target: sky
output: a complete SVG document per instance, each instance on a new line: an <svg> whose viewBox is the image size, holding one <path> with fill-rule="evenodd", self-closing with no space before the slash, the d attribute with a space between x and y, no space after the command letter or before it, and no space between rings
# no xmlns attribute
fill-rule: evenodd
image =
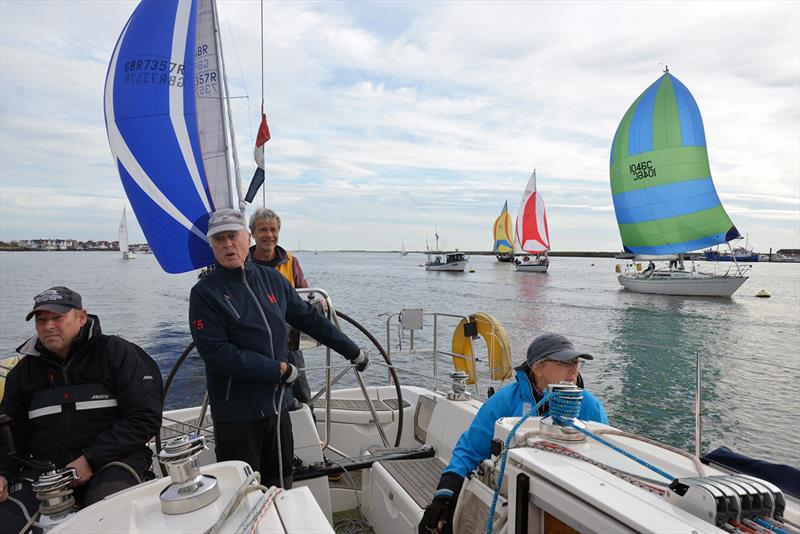
<svg viewBox="0 0 800 534"><path fill-rule="evenodd" d="M616 127L633 100L661 75L665 65L693 93L703 117L713 180L721 201L738 229L758 251L800 247L800 2L294 2L264 2L265 103L272 139L267 145L267 204L283 218L281 243L289 249L397 249L422 250L438 229L441 247L488 251L492 245L491 227L506 200L514 214L532 169L537 169L538 189L546 204L553 251L621 250L609 185L609 152ZM121 0L91 1L0 0L0 241L42 238L115 240L125 197L108 145L102 105L106 69L117 38L137 3ZM255 168L252 156L262 91L259 2L218 2L242 179L247 183ZM129 209L130 242L144 242L144 237Z"/></svg>

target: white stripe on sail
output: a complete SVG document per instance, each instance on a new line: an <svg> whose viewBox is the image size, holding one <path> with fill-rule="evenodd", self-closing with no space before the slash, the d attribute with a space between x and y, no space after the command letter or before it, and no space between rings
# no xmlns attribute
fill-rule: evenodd
<svg viewBox="0 0 800 534"><path fill-rule="evenodd" d="M29 411L28 414L28 418L31 419L62 412L62 405L55 405L53 406L49 406Z"/></svg>
<svg viewBox="0 0 800 534"><path fill-rule="evenodd" d="M201 231L181 212L173 204L157 187L139 164L131 152L116 125L113 102L114 93L113 89L119 52L119 45L114 51L109 69L105 97L105 107L109 140L110 145L115 158L120 161L140 188L162 209L174 219L204 241L208 242L206 235ZM128 26L127 24L120 39L119 44L124 41Z"/></svg>
<svg viewBox="0 0 800 534"><path fill-rule="evenodd" d="M169 85L169 105L170 117L181 152L185 161L198 195L202 201L206 211L210 212L211 208L206 195L191 145L189 134L186 126L184 112L184 90L187 83L194 85L194 81L185 77L183 86ZM191 2L179 2L176 14L171 53L172 64L183 65L185 56L187 40L189 20L191 13Z"/></svg>
<svg viewBox="0 0 800 534"><path fill-rule="evenodd" d="M105 400L99 400L76 402L75 405L75 410L87 410L105 408L114 407L118 405L117 399L107 399Z"/></svg>
<svg viewBox="0 0 800 534"><path fill-rule="evenodd" d="M542 195L537 193L536 196L536 215L537 229L541 238L541 242L545 249L546 250L550 248L549 237L546 225L546 214Z"/></svg>

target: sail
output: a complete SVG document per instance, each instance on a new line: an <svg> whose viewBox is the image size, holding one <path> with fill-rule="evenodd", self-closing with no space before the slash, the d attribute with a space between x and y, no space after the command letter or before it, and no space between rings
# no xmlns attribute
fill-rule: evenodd
<svg viewBox="0 0 800 534"><path fill-rule="evenodd" d="M666 72L637 98L627 111L617 129L612 146L610 160L610 177L613 200L624 251L638 255L669 255L701 249L739 237L739 233L722 206L712 181L702 118L693 96L677 78Z"/></svg>
<svg viewBox="0 0 800 534"><path fill-rule="evenodd" d="M118 237L119 243L119 250L123 253L128 253L129 251L128 237L126 215L126 210L124 207L121 221L119 227Z"/></svg>
<svg viewBox="0 0 800 534"><path fill-rule="evenodd" d="M214 263L206 235L209 214L215 209L239 207L238 196L233 193L230 159L226 147L232 146L227 122L218 34L215 30L216 16L213 0L143 0L137 7L124 28L111 57L105 85L105 117L110 147L125 191L147 240L161 267L170 274L189 271Z"/></svg>
<svg viewBox="0 0 800 534"><path fill-rule="evenodd" d="M517 216L515 232L515 251L536 254L548 251L550 248L549 233L544 202L541 196L536 190L536 173L534 169L527 185L520 204Z"/></svg>
<svg viewBox="0 0 800 534"><path fill-rule="evenodd" d="M508 212L508 205L506 201L500 215L494 222L493 231L494 240L493 253L509 253L513 251L513 240L512 236L513 232L510 216Z"/></svg>

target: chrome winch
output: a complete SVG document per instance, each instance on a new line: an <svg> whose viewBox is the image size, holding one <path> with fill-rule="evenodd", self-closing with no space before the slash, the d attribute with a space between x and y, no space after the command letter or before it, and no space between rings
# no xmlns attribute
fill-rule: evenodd
<svg viewBox="0 0 800 534"><path fill-rule="evenodd" d="M31 485L33 491L40 502L39 511L41 515L39 522L43 529L54 526L70 515L75 504L73 490L69 487L71 482L77 478L77 472L75 468L50 469L40 475Z"/></svg>
<svg viewBox="0 0 800 534"><path fill-rule="evenodd" d="M214 476L200 473L198 458L202 451L206 449L204 436L193 434L177 437L166 441L162 450L159 454L159 461L166 465L168 473L173 482L160 493L161 508L164 513L174 515L188 513L202 508L215 501L220 493L218 482Z"/></svg>
<svg viewBox="0 0 800 534"><path fill-rule="evenodd" d="M772 518L781 521L786 504L782 491L775 485L767 481L746 475L728 475L724 476L690 477L676 479L671 483L665 496L667 501L711 523L720 526L732 521L740 523L746 520L756 520L760 518Z"/></svg>
<svg viewBox="0 0 800 534"><path fill-rule="evenodd" d="M568 423L585 429L585 425L577 418L583 396L583 390L574 384L565 382L548 385L546 392L553 395L549 403L549 415L539 421L539 431L542 437L558 441L575 442L581 442L586 440L586 436L577 430L566 424Z"/></svg>
<svg viewBox="0 0 800 534"><path fill-rule="evenodd" d="M471 394L466 389L467 382L469 375L463 371L456 371L449 374L452 384L452 391L447 393L447 399L452 400L461 401L466 400L470 400Z"/></svg>

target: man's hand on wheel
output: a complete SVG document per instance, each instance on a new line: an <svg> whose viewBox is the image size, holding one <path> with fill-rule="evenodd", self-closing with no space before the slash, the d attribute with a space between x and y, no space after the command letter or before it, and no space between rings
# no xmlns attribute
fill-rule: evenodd
<svg viewBox="0 0 800 534"><path fill-rule="evenodd" d="M299 371L296 366L287 363L286 368L281 377L281 381L287 385L291 385L299 376Z"/></svg>
<svg viewBox="0 0 800 534"><path fill-rule="evenodd" d="M352 360L352 364L356 366L356 370L359 372L363 372L368 366L370 362L369 356L365 350L362 347L357 357Z"/></svg>

